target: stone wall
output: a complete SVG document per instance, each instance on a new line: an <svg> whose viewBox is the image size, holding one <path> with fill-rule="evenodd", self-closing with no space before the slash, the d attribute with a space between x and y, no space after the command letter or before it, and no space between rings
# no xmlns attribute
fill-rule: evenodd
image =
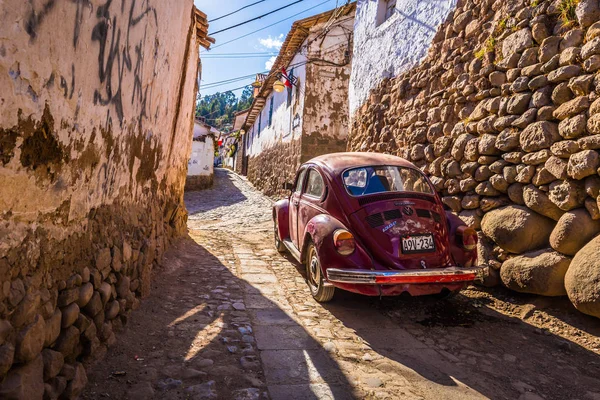
<svg viewBox="0 0 600 400"><path fill-rule="evenodd" d="M470 225L482 230L479 259L492 267L488 283L500 282L517 291L553 296L566 294L580 311L600 317L600 263L583 255L596 253L598 240L592 240L600 231L599 195L600 103L600 82L597 73L600 68L600 12L598 1L488 0L461 1L444 24L440 26L429 48L429 54L420 65L395 78L383 80L354 116L349 149L393 153L409 159L426 172L448 206Z"/></svg>
<svg viewBox="0 0 600 400"><path fill-rule="evenodd" d="M353 63L349 93L349 105L350 113L354 114L358 107L368 99L370 91L385 77L395 76L418 64L426 55L431 41L435 34L437 28L456 7L457 0L439 0L435 1L413 0L396 0L396 8L393 14L387 20L383 21L388 1L382 0L373 1L367 0L358 0L357 4L354 35Z"/></svg>
<svg viewBox="0 0 600 400"><path fill-rule="evenodd" d="M301 139L288 142L279 143L264 151L257 156L250 158L248 164L248 180L258 189L267 195L277 199L282 198L289 194L289 191L283 189L283 183L288 182L293 183L295 178L295 173L301 162Z"/></svg>
<svg viewBox="0 0 600 400"><path fill-rule="evenodd" d="M150 275L173 237L185 231L186 214L183 195L192 126L198 56L191 0L174 3L155 1L30 1L4 0L0 13L3 39L0 45L0 302L0 398L36 399L77 397L87 381L84 366L102 356L115 341L115 335L150 288Z"/></svg>
<svg viewBox="0 0 600 400"><path fill-rule="evenodd" d="M186 177L185 190L188 191L197 191L206 189L212 187L214 178L213 174L208 175L189 175Z"/></svg>

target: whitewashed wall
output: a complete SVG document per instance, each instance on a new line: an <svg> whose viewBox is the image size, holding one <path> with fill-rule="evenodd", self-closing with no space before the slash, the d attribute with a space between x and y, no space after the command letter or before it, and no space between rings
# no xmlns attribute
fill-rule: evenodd
<svg viewBox="0 0 600 400"><path fill-rule="evenodd" d="M301 135L301 130L304 106L304 102L306 74L306 57L302 54L297 54L292 60L286 69L288 73L294 65L294 76L299 79L299 87L294 87L293 92L291 105L287 107L287 87L283 92L279 93L274 91L267 97L265 105L261 111L260 132L259 131L259 118L257 117L252 127L248 132L249 138L247 144L246 154L251 157L256 155L278 143L283 143L298 139ZM271 126L268 125L270 104L271 98L274 98L273 109L272 122ZM297 114L300 122L294 129L292 121Z"/></svg>
<svg viewBox="0 0 600 400"><path fill-rule="evenodd" d="M379 3L385 0L358 0L354 29L354 46L349 94L350 115L352 116L368 97L370 90L376 86L383 78L396 76L419 63L425 56L439 25L446 20L448 14L456 8L457 0L397 0L396 9L393 16L378 26L377 25Z"/></svg>
<svg viewBox="0 0 600 400"><path fill-rule="evenodd" d="M213 164L214 162L214 139L210 136L206 136L204 142L196 140L192 141L192 149L189 162L188 163L188 176L209 176L213 174L214 170Z"/></svg>
<svg viewBox="0 0 600 400"><path fill-rule="evenodd" d="M341 91L329 84L333 80L340 80L336 73L342 73L346 70L350 71L350 65L343 68L335 68L326 65L319 67L309 64L313 74L308 88L306 84L307 68L306 62L308 58L303 54L297 54L286 68L288 72L294 66L294 76L300 80L299 88L294 88L291 105L287 107L287 89L280 93L274 91L268 96L261 112L260 135L258 134L259 124L258 116L249 132L249 137L246 154L252 157L260 153L278 143L286 143L300 138L303 132L313 133L317 129L321 134L343 139L347 135L348 127L339 128L330 123L331 109L338 102L340 97L347 97L347 87ZM347 47L348 38L346 32L353 29L352 16L344 18L333 26L325 37L314 40L316 36L321 35L321 29L325 24L320 24L311 28L311 32L301 47L310 58L321 58L340 63L343 59L343 52ZM324 111L312 116L314 120L309 127L303 126L305 122L305 104L307 92L313 93L310 108L319 107ZM274 98L272 125L268 125L270 102ZM295 118L298 124L292 123Z"/></svg>

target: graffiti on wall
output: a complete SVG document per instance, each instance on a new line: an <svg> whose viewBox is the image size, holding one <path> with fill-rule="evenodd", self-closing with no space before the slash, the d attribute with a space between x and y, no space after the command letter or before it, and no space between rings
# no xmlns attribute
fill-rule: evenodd
<svg viewBox="0 0 600 400"><path fill-rule="evenodd" d="M157 56L158 36L158 19L156 11L150 4L149 0L122 0L118 2L107 0L95 9L90 0L72 0L59 5L66 7L75 7L74 14L72 44L76 51L81 39L82 25L86 22L86 18L91 18L93 27L90 39L97 47L98 85L93 94L93 104L110 107L107 119L112 124L111 109L116 116L121 125L125 118L123 105L126 100L137 107L136 118L148 118L147 105L149 87L143 87L144 60L147 53ZM59 7L57 0L47 0L37 6L32 1L32 8L25 20L25 30L29 36L31 43L35 42L44 26L44 22L51 13ZM65 98L72 99L76 84L75 64L71 64L70 72L60 76L59 87ZM125 79L133 79L133 88L131 93L124 93L123 84ZM147 37L148 31L153 32L157 36L152 39ZM153 29L148 29L148 25L154 23Z"/></svg>

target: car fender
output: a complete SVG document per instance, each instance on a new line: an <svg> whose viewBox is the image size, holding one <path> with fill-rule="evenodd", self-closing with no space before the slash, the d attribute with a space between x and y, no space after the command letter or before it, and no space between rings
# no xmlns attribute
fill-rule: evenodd
<svg viewBox="0 0 600 400"><path fill-rule="evenodd" d="M319 214L311 219L306 225L304 236L304 244L301 253L301 259L305 260L309 241L314 244L320 259L323 272L328 268L363 268L370 269L372 266L372 259L358 241L356 241L356 249L350 256L343 256L336 251L333 241L334 232L339 229L345 229L351 232L343 223L331 215L325 214Z"/></svg>
<svg viewBox="0 0 600 400"><path fill-rule="evenodd" d="M290 237L289 230L289 199L283 199L276 202L273 206L273 220L277 222L279 238L281 241Z"/></svg>
<svg viewBox="0 0 600 400"><path fill-rule="evenodd" d="M451 254L455 263L465 267L469 267L476 264L477 258L477 249L471 251L464 249L459 243L459 239L456 234L457 230L460 226L468 226L459 217L448 211L446 211L446 219L448 227L449 239Z"/></svg>

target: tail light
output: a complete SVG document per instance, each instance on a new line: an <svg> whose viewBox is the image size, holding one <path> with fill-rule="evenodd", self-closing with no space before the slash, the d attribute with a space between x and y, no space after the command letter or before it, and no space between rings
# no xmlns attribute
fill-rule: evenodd
<svg viewBox="0 0 600 400"><path fill-rule="evenodd" d="M471 251L475 250L477 247L477 234L475 230L466 226L458 226L456 233L456 237L458 244L466 250Z"/></svg>
<svg viewBox="0 0 600 400"><path fill-rule="evenodd" d="M344 229L339 229L334 232L333 239L334 245L338 253L345 256L349 255L353 253L355 249L355 240L352 234L348 231Z"/></svg>

